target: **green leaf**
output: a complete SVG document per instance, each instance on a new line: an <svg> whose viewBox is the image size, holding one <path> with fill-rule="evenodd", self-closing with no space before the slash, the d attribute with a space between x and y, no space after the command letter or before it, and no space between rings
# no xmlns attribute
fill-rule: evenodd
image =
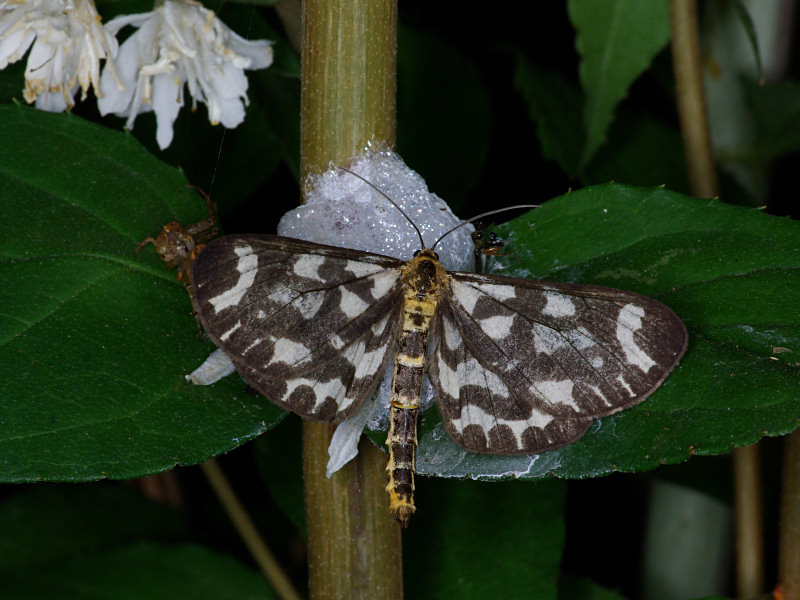
<svg viewBox="0 0 800 600"><path fill-rule="evenodd" d="M557 162L568 175L579 177L586 185L616 180L636 185L665 185L673 190L684 191L689 189L680 133L647 114L622 110L608 132L608 139L602 151L581 169L580 161L585 137L580 120L582 96L578 87L560 74L542 69L528 62L524 55L516 53L515 87L526 102L531 120L535 122L543 156Z"/></svg>
<svg viewBox="0 0 800 600"><path fill-rule="evenodd" d="M631 84L650 64L655 55L667 44L669 37L669 25L668 4L663 0L569 0L568 5L570 19L577 33L576 46L582 60L579 71L581 83L587 98L584 114L586 143L580 164L586 165L603 142L612 119L615 106L624 98Z"/></svg>
<svg viewBox="0 0 800 600"><path fill-rule="evenodd" d="M690 198L661 189L643 189L611 184L581 190L554 200L513 223L504 235L510 258L501 265L511 275L603 285L636 291L663 301L682 318L689 332L689 348L678 368L646 402L596 422L584 438L561 449L531 457L507 457L467 454L448 439L436 414L427 414L422 426L418 462L419 472L455 477L537 477L548 474L563 477L589 477L616 471L639 471L688 459L693 454L718 454L754 442L765 435L782 435L796 428L800 411L800 330L795 309L800 303L800 266L800 223L764 214L757 210Z"/></svg>
<svg viewBox="0 0 800 600"><path fill-rule="evenodd" d="M144 542L89 556L80 557L50 565L43 571L41 567L17 570L3 573L3 597L7 600L59 599L72 600L106 598L161 600L173 600L177 598L191 598L195 600L237 600L243 598L268 600L277 598L260 574L243 566L232 559L195 545L172 546Z"/></svg>
<svg viewBox="0 0 800 600"><path fill-rule="evenodd" d="M539 139L543 157L556 161L566 173L575 176L579 172L581 153L584 146L584 133L580 118L583 99L577 84L571 82L558 73L543 69L529 62L521 52L515 54L515 66L514 85L527 104L529 117L537 126L537 135Z"/></svg>
<svg viewBox="0 0 800 600"><path fill-rule="evenodd" d="M0 575L3 599L66 598L275 598L260 575L229 558L184 542L192 535L177 512L145 500L133 488L105 483L76 486L42 484L21 489L0 503Z"/></svg>
<svg viewBox="0 0 800 600"><path fill-rule="evenodd" d="M676 191L689 191L689 185L680 133L645 113L632 113L628 111L620 111L621 113L610 129L608 142L587 166L582 174L582 179L586 184L603 183L610 181L622 181L629 184L650 186L661 185Z"/></svg>
<svg viewBox="0 0 800 600"><path fill-rule="evenodd" d="M0 503L0 573L40 564L61 561L83 555L100 553L111 547L147 539L173 542L187 540L191 535L187 525L178 512L161 505L144 500L140 493L132 487L118 484L101 483L90 485L68 485L46 484L20 488Z"/></svg>
<svg viewBox="0 0 800 600"><path fill-rule="evenodd" d="M146 500L133 489L113 484L104 483L75 486L42 484L25 488L0 503L0 578L3 582L3 599L64 598L275 598L262 576L231 559L185 542L192 535L177 512Z"/></svg>
<svg viewBox="0 0 800 600"><path fill-rule="evenodd" d="M554 600L557 596L557 582L564 537L564 511L565 489L563 482L552 481L518 484L509 482L496 484L460 481L426 480L415 492L419 509L404 537L404 570L408 574L404 581L406 597L424 600L447 599L526 598L538 600Z"/></svg>
<svg viewBox="0 0 800 600"><path fill-rule="evenodd" d="M127 478L161 471L178 464L194 464L231 449L271 427L284 414L265 399L245 393L245 384L233 377L209 387L193 386L183 376L198 366L215 347L200 340L186 292L149 246L137 255L137 243L173 219L188 224L205 217L203 200L186 188L185 178L141 149L131 136L95 126L71 115L50 114L28 108L0 106L0 258L0 411L4 423L0 431L0 481L12 482L39 480L82 481L104 477Z"/></svg>
<svg viewBox="0 0 800 600"><path fill-rule="evenodd" d="M740 0L734 0L731 4L733 10L738 17L745 32L747 40L750 45L753 55L756 77L760 80L763 76L763 67L758 44L758 39L754 22L745 4Z"/></svg>
<svg viewBox="0 0 800 600"><path fill-rule="evenodd" d="M759 165L764 165L782 155L800 150L800 83L793 81L757 85L754 81L743 84L748 106L752 111L756 126L756 138L751 147L745 149L746 153L741 158Z"/></svg>
<svg viewBox="0 0 800 600"><path fill-rule="evenodd" d="M514 85L528 105L528 113L535 126L544 157L554 160L569 175L580 176L585 185L617 180L636 185L664 185L678 191L689 190L689 185L680 134L663 123L644 113L621 111L608 133L608 140L602 151L581 169L580 161L585 138L580 121L582 97L578 86L557 73L544 70L528 62L522 54L517 53Z"/></svg>

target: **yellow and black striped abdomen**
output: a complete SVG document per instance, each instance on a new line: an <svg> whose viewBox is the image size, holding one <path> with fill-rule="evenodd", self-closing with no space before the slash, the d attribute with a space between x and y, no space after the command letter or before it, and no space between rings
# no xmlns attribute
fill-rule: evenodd
<svg viewBox="0 0 800 600"><path fill-rule="evenodd" d="M415 509L413 498L415 453L417 444L417 423L423 379L425 372L426 347L431 324L437 309L442 287L448 276L432 252L423 251L416 258L409 262L404 273L403 290L403 323L398 339L390 401L390 428L386 443L389 449L389 462L387 466L389 477L387 488L390 498L390 511L404 527Z"/></svg>

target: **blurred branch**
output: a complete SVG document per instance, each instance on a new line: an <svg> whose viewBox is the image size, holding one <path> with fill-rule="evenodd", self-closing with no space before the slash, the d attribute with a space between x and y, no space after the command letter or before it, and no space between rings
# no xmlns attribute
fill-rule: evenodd
<svg viewBox="0 0 800 600"><path fill-rule="evenodd" d="M697 5L695 0L670 0L670 11L672 42L671 46L680 124L692 194L699 197L719 197L719 186L708 125L698 29ZM760 596L764 586L762 517L761 512L761 486L758 445L733 450L735 499L737 563L737 591L739 599Z"/></svg>
<svg viewBox="0 0 800 600"><path fill-rule="evenodd" d="M302 600L300 596L264 542L254 524L231 487L215 458L200 464L201 469L216 495L251 554L256 563L281 600Z"/></svg>
<svg viewBox="0 0 800 600"><path fill-rule="evenodd" d="M778 574L783 600L800 600L800 429L785 437L784 444L779 540Z"/></svg>
<svg viewBox="0 0 800 600"><path fill-rule="evenodd" d="M670 0L670 13L672 42L671 44L678 110L688 173L693 195L700 197L718 197L719 189L709 131L704 90L698 28L696 0Z"/></svg>

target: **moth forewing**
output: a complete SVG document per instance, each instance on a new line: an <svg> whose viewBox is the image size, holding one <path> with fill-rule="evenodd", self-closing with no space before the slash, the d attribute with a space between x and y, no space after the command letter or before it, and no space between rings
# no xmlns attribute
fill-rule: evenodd
<svg viewBox="0 0 800 600"><path fill-rule="evenodd" d="M391 353L393 340L399 325L399 280L402 261L355 251L330 247L282 237L248 235L227 237L210 244L194 265L193 300L198 315L211 339L228 353L245 380L274 402L307 418L336 423L351 415L372 391Z"/></svg>

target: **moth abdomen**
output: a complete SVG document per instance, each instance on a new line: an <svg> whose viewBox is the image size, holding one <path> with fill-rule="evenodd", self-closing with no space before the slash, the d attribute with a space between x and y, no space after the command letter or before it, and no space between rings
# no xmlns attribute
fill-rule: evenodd
<svg viewBox="0 0 800 600"><path fill-rule="evenodd" d="M386 443L389 450L389 460L387 465L388 481L386 489L390 498L389 509L390 513L405 527L411 515L415 510L413 495L415 486L414 481L414 469L417 440L416 430L419 407L419 395L414 398L404 398L405 404L399 405L392 403L390 414L390 427ZM419 377L421 382L421 368L411 367L415 371L420 371Z"/></svg>
<svg viewBox="0 0 800 600"><path fill-rule="evenodd" d="M399 335L390 400L390 428L386 443L389 449L388 478L387 490L390 497L390 512L405 527L415 508L413 499L414 483L414 465L417 442L417 423L423 379L425 371L426 349L431 323L436 314L444 283L448 276L436 259L436 254L424 249L408 263L404 275L402 328Z"/></svg>

